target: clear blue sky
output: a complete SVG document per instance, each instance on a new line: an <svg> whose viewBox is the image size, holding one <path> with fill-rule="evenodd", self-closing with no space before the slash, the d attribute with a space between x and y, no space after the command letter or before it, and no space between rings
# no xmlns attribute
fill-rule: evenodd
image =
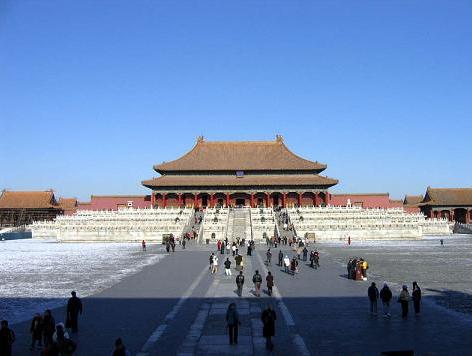
<svg viewBox="0 0 472 356"><path fill-rule="evenodd" d="M299 155L328 164L327 175L341 180L333 192L388 192L397 199L408 193L423 193L428 185L439 187L471 186L472 168L472 1L264 1L40 1L2 0L0 4L0 189L55 189L59 196L75 196L85 201L92 194L145 193L139 182L157 175L152 169L152 164L177 158L192 147L198 134L210 140L272 140L277 133L282 134L288 146Z"/></svg>

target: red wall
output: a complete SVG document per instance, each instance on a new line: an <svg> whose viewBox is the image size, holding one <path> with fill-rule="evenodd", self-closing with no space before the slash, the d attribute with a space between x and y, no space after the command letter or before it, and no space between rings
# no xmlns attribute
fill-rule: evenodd
<svg viewBox="0 0 472 356"><path fill-rule="evenodd" d="M93 196L92 194L90 203L80 204L78 208L82 210L117 210L119 206L127 206L128 201L133 201L133 208L151 208L151 196L117 196Z"/></svg>
<svg viewBox="0 0 472 356"><path fill-rule="evenodd" d="M330 204L336 206L346 206L349 198L352 206L359 205L365 208L386 208L397 207L397 205L392 203L387 192L384 194L332 194L331 197Z"/></svg>

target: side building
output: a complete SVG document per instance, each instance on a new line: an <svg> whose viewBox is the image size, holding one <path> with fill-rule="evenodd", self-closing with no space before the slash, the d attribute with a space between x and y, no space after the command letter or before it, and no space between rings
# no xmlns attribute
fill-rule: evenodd
<svg viewBox="0 0 472 356"><path fill-rule="evenodd" d="M53 191L3 191L0 197L0 227L16 227L30 224L34 221L52 220L57 216L63 214L64 209L57 201L54 195Z"/></svg>
<svg viewBox="0 0 472 356"><path fill-rule="evenodd" d="M423 200L418 205L422 212L429 218L445 218L449 220L467 224L472 223L472 188L434 188L428 187Z"/></svg>
<svg viewBox="0 0 472 356"><path fill-rule="evenodd" d="M155 207L198 207L235 206L266 207L316 206L329 204L330 198L329 188L337 184L337 180L319 174L327 168L325 164L301 158L288 149L281 136L277 135L276 141L209 142L200 137L191 151L176 160L155 165L154 170L162 176L143 181L143 185L151 189L151 204Z"/></svg>

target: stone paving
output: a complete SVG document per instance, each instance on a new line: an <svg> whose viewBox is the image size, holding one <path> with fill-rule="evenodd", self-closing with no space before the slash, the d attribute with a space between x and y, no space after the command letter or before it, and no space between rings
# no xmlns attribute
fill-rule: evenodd
<svg viewBox="0 0 472 356"><path fill-rule="evenodd" d="M461 355L470 353L472 342L468 335L472 323L445 309L424 302L421 317L410 316L407 320L401 320L399 306L394 300L391 320L369 314L366 293L369 282L356 282L344 278L345 268L329 255L321 253L321 269L314 270L301 261L299 274L292 276L285 273L282 268L275 265L278 249L273 249L273 265L264 267L265 247L258 245L254 257L244 256L246 281L242 299L235 295L235 270L232 277L225 276L222 269L223 258L220 258L220 270L214 275L208 272L208 258L211 246L191 246L186 250L180 250L95 296L84 299L84 314L80 321L80 333L73 337L78 343L77 356L110 355L115 337L121 336L132 355L205 355L209 354L230 355L270 354L265 351L260 314L267 302L273 304L277 313L274 355L377 355L386 350L415 350L418 355ZM236 301L242 321L238 346L230 346L225 325L226 308L231 301ZM252 274L258 268L264 280L268 269L273 273L275 281L274 296L269 298L265 293L260 299L253 295ZM29 321L12 326L17 334L14 355L39 355L37 351L29 352ZM59 308L53 311L57 321L61 321L65 309ZM288 248L283 247L284 254L293 254ZM372 279L381 284L383 280ZM375 264L371 271L375 274ZM394 289L395 299L398 291Z"/></svg>

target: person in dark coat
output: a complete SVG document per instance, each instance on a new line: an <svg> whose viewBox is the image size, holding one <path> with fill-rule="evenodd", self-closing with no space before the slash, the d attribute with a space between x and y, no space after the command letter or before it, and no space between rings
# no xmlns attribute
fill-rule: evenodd
<svg viewBox="0 0 472 356"><path fill-rule="evenodd" d="M368 296L370 303L370 313L376 315L377 315L377 301L379 297L379 292L374 282L372 282L370 287L368 289Z"/></svg>
<svg viewBox="0 0 472 356"><path fill-rule="evenodd" d="M303 261L307 261L308 249L307 250L306 245L303 249Z"/></svg>
<svg viewBox="0 0 472 356"><path fill-rule="evenodd" d="M281 250L279 250L278 259L278 265L281 266L283 265L283 260L284 256Z"/></svg>
<svg viewBox="0 0 472 356"><path fill-rule="evenodd" d="M384 317L389 318L391 317L390 310L390 302L392 298L392 293L390 289L387 284L388 283L384 283L384 285L379 294L380 298L382 301L382 305L384 316Z"/></svg>
<svg viewBox="0 0 472 356"><path fill-rule="evenodd" d="M242 295L242 291L244 283L245 277L244 279L243 271L240 271L239 275L236 277L237 293L240 298Z"/></svg>
<svg viewBox="0 0 472 356"><path fill-rule="evenodd" d="M8 321L6 320L2 320L1 322L0 335L0 356L11 356L12 354L12 346L15 340L15 333L8 326Z"/></svg>
<svg viewBox="0 0 472 356"><path fill-rule="evenodd" d="M268 291L268 295L271 296L272 296L272 289L274 285L274 280L273 276L269 270L267 277L266 278L266 279Z"/></svg>
<svg viewBox="0 0 472 356"><path fill-rule="evenodd" d="M115 348L112 354L112 356L131 356L130 352L127 350L121 338L119 338L115 340Z"/></svg>
<svg viewBox="0 0 472 356"><path fill-rule="evenodd" d="M51 310L47 309L44 314L43 321L43 342L45 347L49 346L52 344L53 340L53 335L55 331L55 327L56 323L54 318L52 315Z"/></svg>
<svg viewBox="0 0 472 356"><path fill-rule="evenodd" d="M38 342L38 347L41 348L42 346L43 321L43 318L42 318L40 313L36 313L32 320L30 328L31 336L32 334L32 339L31 350L35 350L36 342Z"/></svg>
<svg viewBox="0 0 472 356"><path fill-rule="evenodd" d="M273 350L274 346L272 341L272 337L274 337L275 333L275 326L276 314L274 310L272 309L271 305L268 305L266 309L262 312L261 318L263 325L263 335L266 339L266 348L269 350Z"/></svg>
<svg viewBox="0 0 472 356"><path fill-rule="evenodd" d="M228 307L226 315L226 318L227 326L229 334L229 341L230 345L237 344L238 338L238 330L239 326L241 323L239 319L239 314L237 310L236 305L235 303L231 303Z"/></svg>
<svg viewBox="0 0 472 356"><path fill-rule="evenodd" d="M73 333L79 332L78 331L78 317L79 313L81 315L83 311L83 308L81 300L76 296L76 292L72 291L71 293L72 297L68 300L67 307L67 319L66 326L71 329Z"/></svg>
<svg viewBox="0 0 472 356"><path fill-rule="evenodd" d="M412 296L415 314L417 316L421 315L420 314L420 310L421 294L421 290L419 286L416 281L412 283L414 284L413 285Z"/></svg>

